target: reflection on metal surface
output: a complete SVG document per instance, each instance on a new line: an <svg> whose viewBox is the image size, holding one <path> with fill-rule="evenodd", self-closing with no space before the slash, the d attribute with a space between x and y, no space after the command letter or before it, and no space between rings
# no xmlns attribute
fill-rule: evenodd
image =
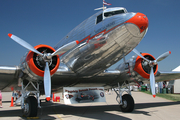
<svg viewBox="0 0 180 120"><path fill-rule="evenodd" d="M8 74L15 74L16 70L20 70L19 67L12 67L0 66L0 73L5 74L3 73Z"/></svg>
<svg viewBox="0 0 180 120"><path fill-rule="evenodd" d="M144 31L137 36L136 37L127 30L127 28L132 27L134 26L124 25L122 25L113 30L113 32L108 33L108 36L102 37L102 35L96 39L89 40L89 42L80 47L75 48L75 49L62 58L62 61L72 70L80 75L92 75L92 76L107 68L111 65L115 63L117 60L122 58L123 57L123 53L126 55L130 51L139 43L146 32L147 31ZM98 44L102 43L106 43L101 46L99 45L97 48L97 42ZM73 67L72 65L73 63Z"/></svg>

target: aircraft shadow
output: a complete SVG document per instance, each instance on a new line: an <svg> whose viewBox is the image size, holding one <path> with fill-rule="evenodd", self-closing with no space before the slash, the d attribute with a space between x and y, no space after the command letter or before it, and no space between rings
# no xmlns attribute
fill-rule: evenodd
<svg viewBox="0 0 180 120"><path fill-rule="evenodd" d="M73 106L56 103L42 103L42 107L43 108L39 109L38 114L39 119L52 119L50 120L57 119L51 115L56 115L56 116L60 115L63 119L64 116L62 115L65 115L65 118L71 117L72 115L81 117L86 118L97 119L101 119L105 120L108 119L113 118L113 120L120 120L118 119L125 120L130 120L130 118L125 117L121 115L121 109L120 111L119 105L111 105L93 106ZM157 103L141 103L135 104L135 110L131 113L134 114L143 114L148 116L152 116L147 112L140 109L148 108L164 106L179 105L180 105L180 102L159 102ZM26 119L25 117L19 116L23 114L22 113L21 109L17 110L11 110L1 111L0 113L0 117L5 117L18 116L22 118L22 119ZM120 114L116 113L117 114L112 114L115 112L120 112ZM126 114L127 113L122 113L122 114Z"/></svg>
<svg viewBox="0 0 180 120"><path fill-rule="evenodd" d="M164 106L179 105L180 105L180 104L179 100L178 102L164 102L150 103L141 103L135 104L135 108L133 112L131 113L136 114L143 114L148 116L152 116L148 113L150 112L142 111L140 110L146 108L151 108Z"/></svg>

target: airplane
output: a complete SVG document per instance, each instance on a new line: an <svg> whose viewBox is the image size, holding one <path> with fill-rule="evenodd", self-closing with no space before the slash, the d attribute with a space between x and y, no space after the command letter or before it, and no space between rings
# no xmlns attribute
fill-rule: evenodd
<svg viewBox="0 0 180 120"><path fill-rule="evenodd" d="M29 50L21 59L19 66L12 67L8 66L0 66L0 90L4 91L21 90L22 94L21 107L24 115L28 117L33 117L37 116L38 108L41 108L39 96L45 94L47 102L48 100L49 102L51 93L58 92L62 92L63 87L103 87L106 89L118 87L120 91L115 91L117 95L116 99L119 104L122 111L125 112L132 112L134 109L134 101L131 95L130 84L140 84L143 82L150 82L152 95L155 97L155 76L157 81L173 80L180 77L180 72L162 72L158 71L158 62L159 62L169 56L172 52L168 51L161 55L156 60L150 53L140 53L135 48L145 36L147 32L149 23L147 16L141 13L129 12L124 7L113 7L99 11L85 20L72 30L53 47L41 44L34 47L22 39L13 34L9 33L8 36L17 43ZM108 70L109 67L121 60L123 58L123 63L113 70ZM132 51L138 55L128 60L125 60L125 56ZM128 93L123 95L123 92L127 92Z"/></svg>

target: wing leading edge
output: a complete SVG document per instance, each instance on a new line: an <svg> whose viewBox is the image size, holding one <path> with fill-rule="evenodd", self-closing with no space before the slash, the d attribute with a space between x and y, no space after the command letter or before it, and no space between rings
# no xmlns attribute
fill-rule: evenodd
<svg viewBox="0 0 180 120"><path fill-rule="evenodd" d="M170 72L160 72L160 70L157 74L157 79L156 80L157 82L162 81L166 81L175 80L180 78L180 66L179 66Z"/></svg>
<svg viewBox="0 0 180 120"><path fill-rule="evenodd" d="M17 67L2 66L0 66L0 90L7 91L11 91L12 88L17 86L18 84L18 76L20 72L20 68L16 66Z"/></svg>

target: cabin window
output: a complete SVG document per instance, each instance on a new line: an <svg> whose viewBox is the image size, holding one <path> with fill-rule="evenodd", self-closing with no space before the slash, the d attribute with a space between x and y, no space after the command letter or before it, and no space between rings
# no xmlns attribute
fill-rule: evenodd
<svg viewBox="0 0 180 120"><path fill-rule="evenodd" d="M106 17L109 17L115 15L125 13L125 11L123 10L116 10L118 11L113 11L104 13L105 18Z"/></svg>
<svg viewBox="0 0 180 120"><path fill-rule="evenodd" d="M97 24L102 21L103 18L101 13L98 17L97 15L96 25Z"/></svg>

